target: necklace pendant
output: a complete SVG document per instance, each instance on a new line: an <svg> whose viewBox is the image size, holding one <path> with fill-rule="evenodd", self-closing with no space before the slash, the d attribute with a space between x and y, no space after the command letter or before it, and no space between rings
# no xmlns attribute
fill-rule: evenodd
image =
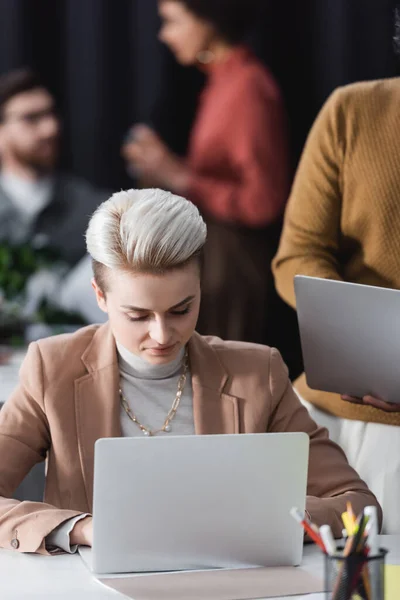
<svg viewBox="0 0 400 600"><path fill-rule="evenodd" d="M167 433L171 432L172 428L170 424L168 424L163 428L165 430L163 431Z"/></svg>
<svg viewBox="0 0 400 600"><path fill-rule="evenodd" d="M149 437L151 436L151 432L145 429L143 431L144 436Z"/></svg>

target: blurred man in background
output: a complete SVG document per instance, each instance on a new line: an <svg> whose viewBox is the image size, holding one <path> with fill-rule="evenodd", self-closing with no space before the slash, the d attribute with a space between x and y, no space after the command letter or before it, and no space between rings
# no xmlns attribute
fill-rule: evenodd
<svg viewBox="0 0 400 600"><path fill-rule="evenodd" d="M19 69L0 76L0 243L19 244L28 243L35 248L49 247L59 259L71 266L77 263L85 253L84 233L89 216L100 203L107 198L107 192L95 189L87 182L72 175L59 173L57 167L59 154L61 125L58 117L54 98L33 72L28 69Z"/></svg>

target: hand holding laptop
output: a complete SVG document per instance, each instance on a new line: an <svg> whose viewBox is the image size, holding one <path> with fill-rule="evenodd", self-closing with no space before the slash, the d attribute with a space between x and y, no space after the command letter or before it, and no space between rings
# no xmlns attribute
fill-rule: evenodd
<svg viewBox="0 0 400 600"><path fill-rule="evenodd" d="M369 395L364 396L363 398L359 398L346 395L341 395L341 399L345 401L357 404L362 404L376 408L380 409L387 412L400 412L400 404L396 404L388 402L382 400Z"/></svg>

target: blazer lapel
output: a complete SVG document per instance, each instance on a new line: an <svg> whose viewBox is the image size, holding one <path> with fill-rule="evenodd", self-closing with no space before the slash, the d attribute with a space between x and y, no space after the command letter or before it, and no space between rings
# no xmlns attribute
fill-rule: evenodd
<svg viewBox="0 0 400 600"><path fill-rule="evenodd" d="M228 378L226 371L220 361L217 353L209 343L195 332L189 343L189 355L192 378L194 424L196 434L216 434L239 433L239 421L238 398L227 394L223 390Z"/></svg>
<svg viewBox="0 0 400 600"><path fill-rule="evenodd" d="M88 373L75 381L75 404L79 453L84 480L89 510L92 510L93 492L94 462L94 446L97 439L105 437L121 437L119 401L119 373L115 342L108 324L98 329L81 358L87 369Z"/></svg>
<svg viewBox="0 0 400 600"><path fill-rule="evenodd" d="M87 499L88 509L92 511L94 468L94 447L97 439L105 437L118 437L122 435L120 422L119 383L119 373L115 341L108 324L99 327L81 358L88 372L83 376L75 381L75 405L77 425L78 446ZM224 392L224 387L229 377L220 361L217 353L205 339L195 333L189 343L189 354L192 379L194 424L196 434L232 434L240 432L239 421L238 399Z"/></svg>

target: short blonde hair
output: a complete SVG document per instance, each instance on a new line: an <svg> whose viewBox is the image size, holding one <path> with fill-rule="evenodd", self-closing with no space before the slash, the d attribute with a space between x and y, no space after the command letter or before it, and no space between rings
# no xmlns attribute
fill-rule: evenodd
<svg viewBox="0 0 400 600"><path fill-rule="evenodd" d="M207 231L206 226L196 206L184 198L160 189L131 189L113 194L111 198L100 205L90 219L86 234L87 249L93 260L94 276L100 287L104 287L104 267L138 272L159 273L182 267L201 253L206 240Z"/></svg>

